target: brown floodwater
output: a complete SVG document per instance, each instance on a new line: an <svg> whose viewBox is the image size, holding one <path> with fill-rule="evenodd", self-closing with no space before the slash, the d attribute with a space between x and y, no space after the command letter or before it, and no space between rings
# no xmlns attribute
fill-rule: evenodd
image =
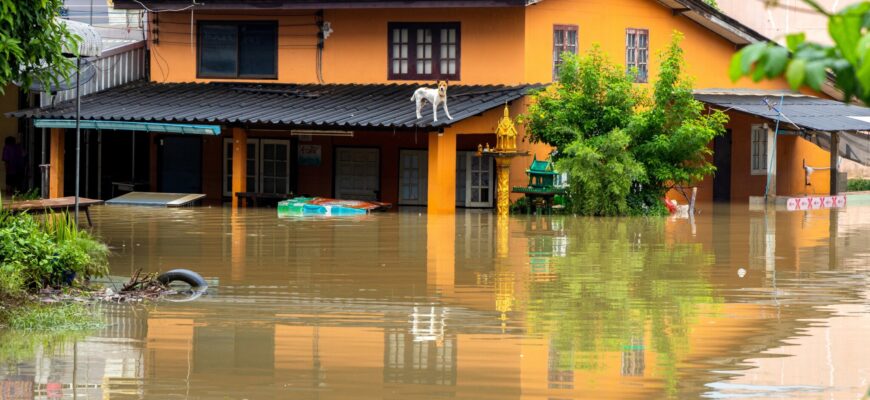
<svg viewBox="0 0 870 400"><path fill-rule="evenodd" d="M96 233L110 244L112 275L129 276L134 270L158 271L185 267L199 272L212 284L207 294L193 301L141 305L103 304L96 307L108 324L104 329L77 335L35 335L10 332L0 334L0 399L67 398L104 399L392 399L769 398L859 398L870 385L870 207L851 206L841 211L774 212L748 211L746 205L706 206L694 220L655 218L512 217L501 221L487 212L461 211L457 216L431 216L415 208L357 218L278 219L274 209L183 208L177 209L107 206L92 208Z"/></svg>

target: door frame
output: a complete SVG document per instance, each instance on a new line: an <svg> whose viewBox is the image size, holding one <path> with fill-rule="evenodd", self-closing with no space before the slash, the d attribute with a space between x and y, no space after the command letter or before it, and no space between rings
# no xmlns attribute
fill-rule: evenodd
<svg viewBox="0 0 870 400"><path fill-rule="evenodd" d="M717 170L713 176L712 189L712 197L714 202L727 202L731 200L732 190L733 156L733 134L731 129L726 129L726 133L713 139L713 163ZM727 143L727 149L728 157L727 168L719 169L720 165L716 165L717 152L717 143L720 141ZM720 193L718 189L720 185L724 185L725 193ZM727 170L724 177L719 175L720 170Z"/></svg>
<svg viewBox="0 0 870 400"><path fill-rule="evenodd" d="M400 147L398 154L398 192L397 201L398 205L425 206L428 202L428 149L410 148L401 149ZM415 202L407 202L403 201L402 196L403 177L402 172L402 154L409 153L420 153L423 155L419 169L420 173L418 177L419 192L420 194L419 200Z"/></svg>
<svg viewBox="0 0 870 400"><path fill-rule="evenodd" d="M343 146L333 146L332 153L332 197L337 199L337 186L338 184L337 173L338 175L337 166L339 162L338 156L339 150L346 149L369 149L377 151L377 158L378 164L376 177L377 179L376 202L382 200L382 179L381 179L383 164L381 161L381 157L382 149L377 146L349 146L345 145Z"/></svg>
<svg viewBox="0 0 870 400"><path fill-rule="evenodd" d="M222 154L222 181L223 197L232 197L232 188L227 186L227 178L229 178L227 164L231 158L227 155L227 144L231 147L233 143L233 139L229 137L225 137L223 141ZM255 144L254 165L255 169L253 175L254 181L257 186L251 190L253 188L247 188L247 191L252 192L257 192L257 189L260 183L259 175L260 161L260 138L248 138L246 144Z"/></svg>

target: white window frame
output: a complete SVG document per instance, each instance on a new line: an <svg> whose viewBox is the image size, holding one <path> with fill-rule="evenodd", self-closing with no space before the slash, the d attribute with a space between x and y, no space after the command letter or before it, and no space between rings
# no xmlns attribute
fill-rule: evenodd
<svg viewBox="0 0 870 400"><path fill-rule="evenodd" d="M286 184L282 194L290 194L290 190L291 152L291 144L290 140L284 139L260 139L260 144L258 147L258 167L257 182L261 191L264 186L263 181L264 177L263 172L263 165L265 161L263 149L263 146L271 144L274 145L282 145L286 146Z"/></svg>
<svg viewBox="0 0 870 400"><path fill-rule="evenodd" d="M488 157L480 157L481 165L487 164L489 177L488 182L488 195L485 201L472 202L472 157L478 157L476 153L470 152L466 152L466 169L465 192L466 196L465 207L470 208L488 208L493 206L494 188L494 168L492 159Z"/></svg>
<svg viewBox="0 0 870 400"><path fill-rule="evenodd" d="M222 157L223 163L222 168L223 172L222 177L223 195L229 197L233 196L231 184L227 184L229 170L227 166L232 157L228 155L227 149L228 145L232 149L233 142L233 138L224 138L224 145L222 149ZM254 161L255 168L252 175L249 170L247 175L254 177L255 186L259 184L259 169L260 161L259 157L260 139L247 138L247 144L254 144L255 153L254 154ZM252 188L247 188L247 191L252 192L258 192L257 187Z"/></svg>
<svg viewBox="0 0 870 400"><path fill-rule="evenodd" d="M770 132L766 124L752 124L750 132L750 171L751 175L766 175L768 172L768 165L770 162L770 143L772 143Z"/></svg>

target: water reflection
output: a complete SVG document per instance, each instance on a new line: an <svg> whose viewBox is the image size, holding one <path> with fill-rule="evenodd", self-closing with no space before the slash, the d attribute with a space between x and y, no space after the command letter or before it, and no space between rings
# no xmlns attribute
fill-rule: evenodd
<svg viewBox="0 0 870 400"><path fill-rule="evenodd" d="M691 220L524 217L498 220L488 213L471 211L453 217L431 216L417 211L376 215L359 219L276 219L270 210L95 208L96 227L113 248L113 273L125 275L138 268L153 271L182 267L198 270L215 284L209 294L189 303L164 303L142 307L103 305L108 328L83 338L57 338L21 345L15 353L5 338L0 345L0 399L13 398L246 398L526 398L531 399L771 396L854 397L870 379L870 354L863 354L863 336L870 328L867 288L870 222L866 209L788 213L748 212L738 206L716 207Z"/></svg>

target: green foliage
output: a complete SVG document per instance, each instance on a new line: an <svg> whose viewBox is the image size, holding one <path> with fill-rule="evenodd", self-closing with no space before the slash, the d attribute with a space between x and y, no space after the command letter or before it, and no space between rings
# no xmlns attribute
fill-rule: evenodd
<svg viewBox="0 0 870 400"><path fill-rule="evenodd" d="M694 99L691 81L683 76L684 62L683 51L680 45L683 35L675 34L669 47L663 54L658 79L655 85L653 97L653 107L640 111L628 129L634 141L633 151L638 161L645 166L647 174L645 181L649 190L658 191L657 200L662 198L667 190L676 185L697 182L714 172L716 168L707 160L713 151L708 145L715 137L724 133L724 127L728 120L727 115L717 110L707 113L703 104Z"/></svg>
<svg viewBox="0 0 870 400"><path fill-rule="evenodd" d="M819 92L827 80L829 71L834 74L834 85L844 93L844 101L849 102L853 98L858 98L866 104L870 104L870 34L870 2L865 1L845 7L838 13L830 14L814 0L802 0L816 11L828 17L828 31L834 43L834 46L808 42L804 33L791 34L786 37L787 49L773 43L761 42L747 46L733 56L729 72L731 79L735 81L744 76L750 76L755 81L785 77L792 89L796 90L804 85Z"/></svg>
<svg viewBox="0 0 870 400"><path fill-rule="evenodd" d="M616 129L608 133L588 139L578 139L567 146L561 159L557 163L557 169L568 173L570 183L569 190L571 199L570 208L572 212L585 215L613 216L631 214L628 199L632 184L645 179L645 168L627 150L631 140L624 130Z"/></svg>
<svg viewBox="0 0 870 400"><path fill-rule="evenodd" d="M571 211L584 215L660 215L667 212L661 201L666 192L675 185L687 185L701 180L716 169L708 160L711 150L707 145L714 137L724 132L727 115L717 111L706 113L703 105L693 98L691 81L683 77L684 62L681 46L682 35L675 32L670 46L661 56L660 74L651 96L634 84L633 73L626 74L623 67L609 62L597 46L583 56L564 55L558 82L548 89L537 93L533 104L521 121L525 123L532 140L546 143L557 148L557 168L568 173Z"/></svg>
<svg viewBox="0 0 870 400"><path fill-rule="evenodd" d="M563 149L579 138L588 138L603 135L627 125L632 115L632 110L640 104L643 99L642 93L634 83L634 77L626 74L624 68L609 62L597 44L585 55L577 55L570 53L563 53L559 74L559 82L535 94L535 103L530 106L528 113L521 117L520 122L527 124L531 142L543 142L558 148Z"/></svg>
<svg viewBox="0 0 870 400"><path fill-rule="evenodd" d="M663 220L655 218L606 218L590 223L582 218L565 218L560 220L570 251L565 257L539 257L538 262L547 266L551 279L530 281L528 298L522 307L531 335L544 335L550 339L550 355L558 359L560 369L598 370L604 362L604 354L618 352L629 355L633 349L655 353L655 365L647 365L647 371L654 369L656 376L664 378L669 397L688 398L687 394L679 392L679 367L690 351L689 335L703 305L715 305L723 303L707 280L714 258L697 243L667 244ZM542 236L531 240L541 241L552 240L552 235ZM552 248L550 243L536 243L535 248Z"/></svg>
<svg viewBox="0 0 870 400"><path fill-rule="evenodd" d="M35 200L40 199L40 193L38 188L35 188L28 191L20 192L16 191L11 197L13 202L18 201Z"/></svg>
<svg viewBox="0 0 870 400"><path fill-rule="evenodd" d="M0 296L15 296L20 295L30 289L40 288L46 285L57 286L73 276L81 278L93 276L103 276L108 274L108 248L85 231L79 229L68 214L47 214L43 222L28 214L16 214L2 213L0 217Z"/></svg>
<svg viewBox="0 0 870 400"><path fill-rule="evenodd" d="M73 67L73 62L63 55L65 46L77 50L80 38L71 34L62 23L56 19L63 4L63 0L34 0L30 1L12 0L0 0L0 94L6 85L12 82L20 82L23 88L29 87L34 78L44 82L58 82L59 78L65 76Z"/></svg>
<svg viewBox="0 0 870 400"><path fill-rule="evenodd" d="M847 191L870 191L870 179L849 179L847 182Z"/></svg>

